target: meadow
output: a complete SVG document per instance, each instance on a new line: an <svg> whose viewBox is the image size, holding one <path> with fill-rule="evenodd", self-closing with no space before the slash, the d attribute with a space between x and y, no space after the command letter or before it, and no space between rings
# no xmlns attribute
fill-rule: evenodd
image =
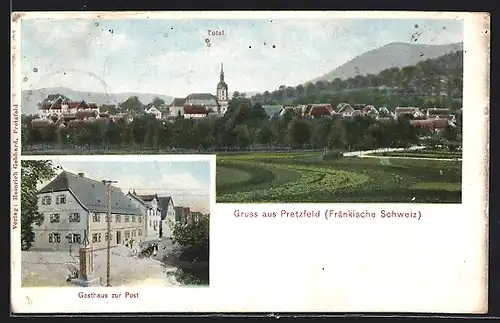
<svg viewBox="0 0 500 323"><path fill-rule="evenodd" d="M397 152L385 153L387 157L374 154L368 157L347 157L325 160L321 153L314 152L221 154L217 154L217 203L329 203L333 202L342 203L346 202L355 203L461 203L461 162L459 154L425 150L416 152ZM440 160L445 158L450 160Z"/></svg>

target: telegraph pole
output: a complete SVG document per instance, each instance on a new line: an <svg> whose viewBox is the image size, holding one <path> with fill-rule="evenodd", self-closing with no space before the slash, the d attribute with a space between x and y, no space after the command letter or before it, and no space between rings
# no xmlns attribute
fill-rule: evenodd
<svg viewBox="0 0 500 323"><path fill-rule="evenodd" d="M106 192L107 214L107 282L106 287L110 287L110 261L111 241L111 220L110 195L111 183L117 183L117 181L105 180L101 181L106 185Z"/></svg>

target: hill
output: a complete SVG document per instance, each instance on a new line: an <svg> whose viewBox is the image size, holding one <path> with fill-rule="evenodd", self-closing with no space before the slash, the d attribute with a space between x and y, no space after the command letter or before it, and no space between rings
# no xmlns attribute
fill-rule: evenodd
<svg viewBox="0 0 500 323"><path fill-rule="evenodd" d="M309 81L314 83L318 81L331 81L338 77L343 80L360 75L377 74L386 69L395 67L402 68L406 66L414 65L421 61L436 58L449 53L463 50L463 43L459 43L442 45L427 45L407 43L391 43L373 50L369 51L354 58L330 72L316 79Z"/></svg>
<svg viewBox="0 0 500 323"><path fill-rule="evenodd" d="M463 51L459 50L431 59L423 60L415 64L400 68L396 67L388 68L376 74L360 75L343 80L338 78L331 81L320 81L294 87L283 86L273 91L267 91L255 95L250 98L253 103L260 103L264 105L289 105L319 103L329 103L336 106L340 103L359 104L372 104L376 106L385 106L392 108L398 106L446 106L455 109L461 108L463 92Z"/></svg>
<svg viewBox="0 0 500 323"><path fill-rule="evenodd" d="M23 90L22 93L21 109L23 114L37 114L37 103L41 102L50 94L60 93L73 100L79 101L84 100L89 103L95 103L99 105L104 104L118 104L133 96L137 96L142 103L146 104L151 102L156 97L163 99L167 104L171 102L173 98L169 96L147 93L107 93L97 92L77 91L69 88L61 87L53 87L49 88L45 88L29 90Z"/></svg>

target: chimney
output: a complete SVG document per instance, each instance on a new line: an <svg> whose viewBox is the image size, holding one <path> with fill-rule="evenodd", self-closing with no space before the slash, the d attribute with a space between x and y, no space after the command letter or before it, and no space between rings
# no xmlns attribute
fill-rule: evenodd
<svg viewBox="0 0 500 323"><path fill-rule="evenodd" d="M136 192L134 188L133 190L133 194L136 195Z"/></svg>
<svg viewBox="0 0 500 323"><path fill-rule="evenodd" d="M80 178L84 178L85 176L84 175L86 174L82 173L78 173L78 177Z"/></svg>

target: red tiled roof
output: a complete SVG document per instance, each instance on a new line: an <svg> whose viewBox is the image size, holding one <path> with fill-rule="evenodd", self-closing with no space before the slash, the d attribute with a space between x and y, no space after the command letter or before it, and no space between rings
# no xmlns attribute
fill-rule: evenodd
<svg viewBox="0 0 500 323"><path fill-rule="evenodd" d="M333 111L331 107L331 105L313 105L310 110L308 115L317 116L331 115Z"/></svg>
<svg viewBox="0 0 500 323"><path fill-rule="evenodd" d="M205 114L205 115L209 112L206 107L202 106L184 106L184 114Z"/></svg>

